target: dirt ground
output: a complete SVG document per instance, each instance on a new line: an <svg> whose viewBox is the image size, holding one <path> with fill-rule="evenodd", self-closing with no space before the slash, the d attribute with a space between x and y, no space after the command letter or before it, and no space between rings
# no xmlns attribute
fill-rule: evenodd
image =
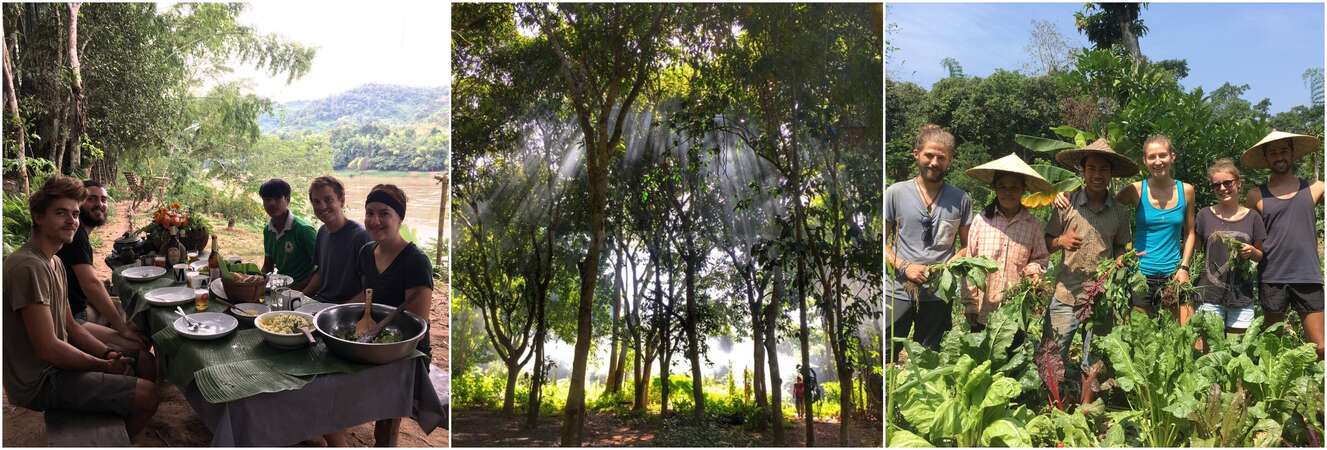
<svg viewBox="0 0 1327 450"><path fill-rule="evenodd" d="M194 412L178 387L165 383L159 383L157 392L162 401L148 427L135 441L135 446L150 447L208 447L211 440L211 433ZM46 445L46 432L42 414L9 404L6 396L3 406L3 447L40 447ZM447 285L436 285L434 291L430 336L433 344L432 361L436 370L447 371L449 356L448 337L449 309L446 295ZM94 249L94 265L100 278L109 279L112 273L102 260L111 250L113 243L127 228L123 213L128 207L128 202L118 202L108 223L94 231L101 238L101 245ZM215 227L223 253L240 253L248 259L253 251L261 252L261 236L241 229L226 230L223 222ZM447 447L449 443L449 431L441 427L426 436L413 420L406 419L402 424L399 445L403 447ZM350 445L365 447L373 445L373 423L369 422L350 429ZM135 216L134 224L141 226L147 221L141 216ZM450 396L443 392L444 400ZM319 438L317 444L323 444Z"/></svg>
<svg viewBox="0 0 1327 450"><path fill-rule="evenodd" d="M704 426L685 425L683 420L660 421L657 417L637 417L598 412L592 412L586 419L586 439L583 445L588 447L653 446L675 447L694 446L772 446L772 437L767 433L751 432L715 424ZM476 409L453 409L453 443L455 447L546 447L559 446L561 417L557 415L542 415L538 426L532 430L523 428L524 418L504 418L500 411ZM883 440L883 428L855 422L851 425L850 434L855 442L847 446L880 447ZM816 447L838 447L838 422L816 421ZM804 446L804 426L798 425L786 428L789 447Z"/></svg>

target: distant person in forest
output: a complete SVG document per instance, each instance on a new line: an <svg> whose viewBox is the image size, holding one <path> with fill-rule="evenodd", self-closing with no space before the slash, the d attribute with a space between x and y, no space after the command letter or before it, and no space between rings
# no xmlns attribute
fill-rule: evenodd
<svg viewBox="0 0 1327 450"><path fill-rule="evenodd" d="M990 314L1002 303L1006 290L1026 277L1038 284L1049 263L1043 225L1022 206L1021 198L1028 189L1040 192L1054 192L1055 187L1013 153L1002 158L965 171L969 177L990 184L996 198L974 218L966 239L968 256L987 257L999 263L1001 269L987 275L985 290L969 284L965 293L965 314L971 329L976 332L984 329Z"/></svg>
<svg viewBox="0 0 1327 450"><path fill-rule="evenodd" d="M1113 324L1094 322L1085 326L1077 317L1085 314L1087 281L1093 278L1099 262L1113 258L1118 262L1131 238L1128 210L1108 193L1111 177L1131 177L1139 171L1133 162L1112 150L1103 138L1083 148L1063 151L1054 157L1061 165L1078 171L1085 187L1071 194L1067 206L1056 205L1052 210L1045 230L1049 253L1064 250L1062 265L1056 275L1054 292L1043 323L1043 342L1052 338L1057 345L1067 373L1065 379L1071 379L1068 373L1080 368L1082 386L1090 386L1092 365L1100 363L1099 352L1094 352L1094 336L1107 336ZM1075 333L1082 329L1081 365L1075 366L1069 362L1069 350ZM1086 404L1091 402L1092 390L1083 388L1081 402Z"/></svg>
<svg viewBox="0 0 1327 450"><path fill-rule="evenodd" d="M29 240L3 261L3 384L8 403L38 411L64 410L111 413L125 418L126 429L131 439L144 429L157 408L159 401L152 381L135 376L135 361L103 343L74 318L69 305L67 274L57 252L63 246L72 242L80 226L80 205L87 194L82 183L74 178L57 175L48 179L29 199L32 228Z"/></svg>
<svg viewBox="0 0 1327 450"><path fill-rule="evenodd" d="M1199 210L1196 220L1198 247L1204 250L1206 258L1197 284L1199 305L1196 312L1212 312L1222 317L1227 333L1242 333L1249 327L1256 314L1253 307L1253 286L1257 283L1256 274L1237 269L1247 263L1256 263L1263 258L1262 246L1267 232L1261 214L1239 203L1241 183L1239 170L1230 158L1221 158L1208 168L1210 186L1218 204ZM1194 347L1201 351L1205 349L1201 337ZM1235 243L1236 252L1232 254L1228 242Z"/></svg>
<svg viewBox="0 0 1327 450"><path fill-rule="evenodd" d="M1135 206L1134 235L1133 248L1139 256L1139 268L1146 278L1147 290L1133 293L1132 302L1135 309L1152 314L1161 306L1172 312L1182 326L1193 313L1193 306L1180 298L1163 295L1169 282L1186 283L1190 281L1190 263L1196 240L1194 225L1195 207L1193 203L1196 193L1195 188L1174 178L1174 165L1177 153L1168 137L1163 135L1153 135L1146 140L1143 146L1144 167L1148 169L1148 177L1125 186L1115 196L1115 200L1122 205ZM1062 194L1055 201L1056 207L1066 207L1069 198Z"/></svg>
<svg viewBox="0 0 1327 450"><path fill-rule="evenodd" d="M358 250L356 275L362 278L362 288L374 290L373 303L403 308L428 322L430 317L433 284L432 267L429 258L413 243L406 241L400 234L402 222L406 216L407 199L405 193L393 184L379 184L372 188L365 201L365 225L370 241ZM375 425L375 438L377 445L395 446L400 426L400 418L378 420ZM431 360L430 337L426 334L419 342L418 349L426 355L426 361ZM363 291L351 301L363 302Z"/></svg>
<svg viewBox="0 0 1327 450"><path fill-rule="evenodd" d="M344 185L336 178L331 176L323 176L314 179L309 188L308 195L315 214L323 224L317 231L314 252L315 271L302 291L307 295L324 302L343 303L353 297L362 290L361 277L357 276L357 259L360 249L371 239L362 225L346 217L344 213L345 195Z"/></svg>
<svg viewBox="0 0 1327 450"><path fill-rule="evenodd" d="M805 387L802 375L798 375L796 378L793 388L793 393L797 417L800 418L804 417L804 391Z"/></svg>
<svg viewBox="0 0 1327 450"><path fill-rule="evenodd" d="M933 124L927 124L920 130L913 153L918 173L916 177L889 186L885 193L886 262L894 269L895 276L886 278L887 321L894 337L907 337L911 329L915 341L933 350L938 350L944 333L953 327L949 306L931 305L919 308L918 302L941 302L940 298L926 286L929 265L944 262L955 256L957 245L968 236L972 212L971 198L960 189L945 182L945 177L953 158L955 143L953 135ZM901 347L890 343L893 348L888 357L891 362L895 360Z"/></svg>
<svg viewBox="0 0 1327 450"><path fill-rule="evenodd" d="M1319 256L1323 230L1316 225L1315 209L1323 201L1324 183L1320 180L1306 181L1295 174L1295 162L1307 154L1321 151L1320 143L1316 137L1273 131L1242 154L1241 162L1249 169L1271 169L1271 175L1267 183L1247 191L1246 206L1261 213L1266 229L1266 237L1263 247L1265 254L1259 266L1261 303L1266 318L1264 323L1273 324L1284 320L1289 307L1300 314L1308 339L1316 345L1319 360L1324 356L1323 277Z"/></svg>
<svg viewBox="0 0 1327 450"><path fill-rule="evenodd" d="M260 186L259 193L262 198L264 209L270 219L263 232L264 258L262 269L263 273L269 273L275 268L282 274L291 276L294 281L290 288L303 291L316 270L316 263L314 259L315 245L317 232L309 223L289 210L291 191L290 185L282 179L271 179Z"/></svg>

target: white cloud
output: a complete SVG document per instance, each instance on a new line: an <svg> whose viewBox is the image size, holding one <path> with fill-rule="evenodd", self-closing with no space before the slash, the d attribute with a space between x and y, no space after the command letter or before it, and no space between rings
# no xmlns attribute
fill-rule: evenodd
<svg viewBox="0 0 1327 450"><path fill-rule="evenodd" d="M285 76L270 77L265 73L234 63L235 70L226 80L251 79L254 93L280 102L320 98L348 90L363 84L374 83L428 87L447 86L446 74L447 30L444 20L447 2L427 1L302 1L259 2L251 3L240 17L241 23L255 28L262 33L276 33L284 38L317 48L312 69L303 77L287 85Z"/></svg>

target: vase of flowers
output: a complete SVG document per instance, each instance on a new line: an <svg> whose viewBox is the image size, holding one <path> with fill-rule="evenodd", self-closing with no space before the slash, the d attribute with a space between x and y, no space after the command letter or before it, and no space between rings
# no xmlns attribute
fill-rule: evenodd
<svg viewBox="0 0 1327 450"><path fill-rule="evenodd" d="M158 208L153 215L153 220L141 229L147 236L146 240L150 248L160 249L168 242L173 228L179 234L179 238L188 251L201 251L207 244L210 238L210 231L206 222L201 218L185 209L177 202L172 202L168 205Z"/></svg>

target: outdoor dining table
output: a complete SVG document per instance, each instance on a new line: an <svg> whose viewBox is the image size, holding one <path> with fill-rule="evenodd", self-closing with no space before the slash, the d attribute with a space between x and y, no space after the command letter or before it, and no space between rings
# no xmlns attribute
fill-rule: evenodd
<svg viewBox="0 0 1327 450"><path fill-rule="evenodd" d="M191 406L213 433L211 446L288 446L313 437L376 420L399 417L412 417L426 434L447 423L447 410L429 378L429 361L417 350L407 357L384 365L367 365L348 361L332 353L320 339L314 346L293 350L280 350L264 343L260 331L243 326L224 338L206 341L192 340L177 333L171 324L179 317L174 308L152 305L143 296L153 289L181 284L168 275L149 281L130 281L121 274L129 265L113 268L113 282L130 321L148 333L156 348L160 377L180 387ZM207 312L225 312L231 305L212 293ZM193 303L180 306L193 313Z"/></svg>

